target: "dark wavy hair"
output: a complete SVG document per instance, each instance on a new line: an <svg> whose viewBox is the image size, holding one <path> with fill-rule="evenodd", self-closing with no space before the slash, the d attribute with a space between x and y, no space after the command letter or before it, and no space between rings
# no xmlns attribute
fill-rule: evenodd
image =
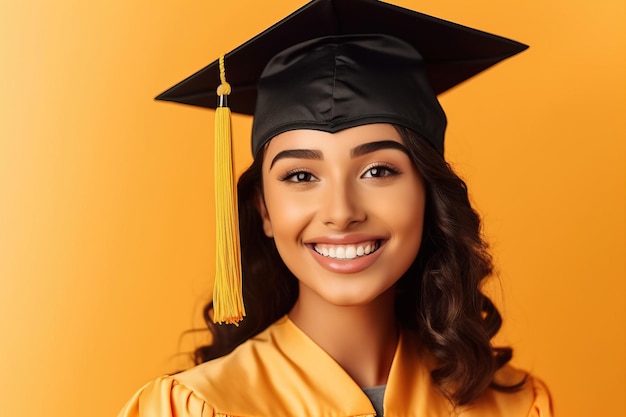
<svg viewBox="0 0 626 417"><path fill-rule="evenodd" d="M497 385L493 380L494 373L512 358L512 349L508 347L492 347L491 340L501 327L502 319L497 309L490 299L481 292L481 284L493 271L487 243L482 239L480 218L471 206L465 182L456 175L440 154L419 135L405 128L396 127L410 153L411 158L424 180L427 191L423 235L420 250L414 262L397 283L396 316L402 326L417 335L422 344L436 360L436 367L431 373L434 383L451 402L458 406L470 403L477 398L489 387L502 391L516 391L524 384L524 380L512 386ZM204 362L227 354L237 346L265 329L275 321L289 312L298 297L298 281L281 259L273 240L265 236L256 204L262 192L262 154L239 179L238 188L243 279L243 293L248 315L238 327L212 324L212 302L205 306L204 312L205 320L213 337L212 344L195 350L195 363Z"/></svg>

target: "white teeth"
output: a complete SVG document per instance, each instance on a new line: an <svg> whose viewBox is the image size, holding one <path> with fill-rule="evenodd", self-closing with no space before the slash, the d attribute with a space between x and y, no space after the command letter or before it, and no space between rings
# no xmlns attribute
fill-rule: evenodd
<svg viewBox="0 0 626 417"><path fill-rule="evenodd" d="M374 252L378 247L378 242L371 241L364 245L332 245L322 244L314 245L314 250L318 253L326 257L329 257L337 259L348 259L348 260L367 255Z"/></svg>

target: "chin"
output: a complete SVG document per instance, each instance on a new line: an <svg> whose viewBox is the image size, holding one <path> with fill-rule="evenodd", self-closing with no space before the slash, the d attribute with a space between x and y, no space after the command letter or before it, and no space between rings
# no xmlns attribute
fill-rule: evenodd
<svg viewBox="0 0 626 417"><path fill-rule="evenodd" d="M389 288L382 288L378 290L366 289L342 288L335 291L321 291L317 293L320 298L329 304L340 307L362 307L375 304L377 301L381 300L382 296L388 293L391 289Z"/></svg>

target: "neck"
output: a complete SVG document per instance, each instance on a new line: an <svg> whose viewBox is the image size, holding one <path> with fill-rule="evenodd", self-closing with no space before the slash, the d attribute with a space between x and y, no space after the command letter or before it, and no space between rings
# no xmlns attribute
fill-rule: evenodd
<svg viewBox="0 0 626 417"><path fill-rule="evenodd" d="M395 291L390 289L369 304L354 306L338 306L327 303L314 296L310 296L306 289L301 288L300 295L289 315L290 319L317 344L333 358L352 378L361 387L373 386L386 384L397 345L398 332L394 309Z"/></svg>

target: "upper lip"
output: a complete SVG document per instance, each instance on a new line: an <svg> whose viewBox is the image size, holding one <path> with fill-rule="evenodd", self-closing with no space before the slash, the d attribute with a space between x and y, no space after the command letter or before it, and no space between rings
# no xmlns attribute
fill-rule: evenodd
<svg viewBox="0 0 626 417"><path fill-rule="evenodd" d="M305 244L324 244L339 245L356 244L371 241L382 240L386 240L384 236L368 234L358 233L360 234L332 235L316 237L311 238L304 241Z"/></svg>

